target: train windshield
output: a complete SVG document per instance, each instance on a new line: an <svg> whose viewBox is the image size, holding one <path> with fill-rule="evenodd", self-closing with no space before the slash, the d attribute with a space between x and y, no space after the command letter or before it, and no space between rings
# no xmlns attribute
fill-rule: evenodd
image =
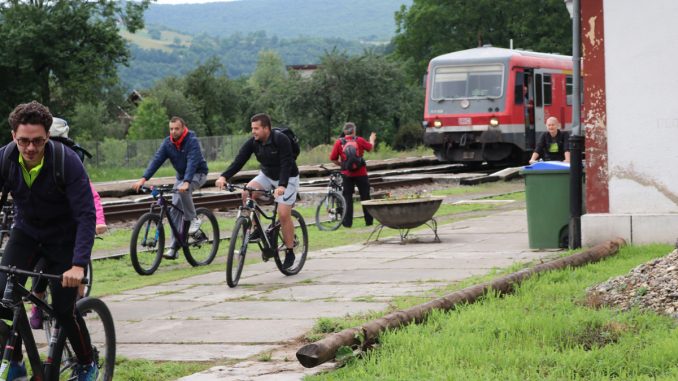
<svg viewBox="0 0 678 381"><path fill-rule="evenodd" d="M431 95L433 100L482 98L498 98L502 96L503 90L503 76L504 70L503 65L497 64L493 65L455 66L441 66L436 68L434 72Z"/></svg>

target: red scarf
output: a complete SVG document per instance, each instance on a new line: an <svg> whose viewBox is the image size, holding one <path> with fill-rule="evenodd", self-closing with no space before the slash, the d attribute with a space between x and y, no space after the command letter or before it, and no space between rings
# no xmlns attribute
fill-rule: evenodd
<svg viewBox="0 0 678 381"><path fill-rule="evenodd" d="M177 150L180 150L180 146L184 139L187 135L188 133L188 129L186 128L184 128L184 130L182 134L179 139L175 141L172 135L170 135L170 139L172 143L176 146Z"/></svg>

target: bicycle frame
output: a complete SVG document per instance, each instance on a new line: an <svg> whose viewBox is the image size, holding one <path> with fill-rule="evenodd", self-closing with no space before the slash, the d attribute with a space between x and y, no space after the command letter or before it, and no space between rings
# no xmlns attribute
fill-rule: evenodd
<svg viewBox="0 0 678 381"><path fill-rule="evenodd" d="M37 346L29 324L25 308L24 301L29 301L38 307L51 318L55 315L52 307L34 295L17 280L17 275L29 275L35 273L23 271L15 268L9 268L15 273L7 272L7 281L0 304L13 311L12 327L3 353L2 362L0 366L0 378L9 365L10 360L18 342L19 335L21 336L33 373L33 380L50 380L58 377L59 369L54 367L52 363L53 353L60 328L59 324L54 325L52 334L45 363L41 361ZM60 279L60 276L41 274L41 278Z"/></svg>
<svg viewBox="0 0 678 381"><path fill-rule="evenodd" d="M263 241L260 241L260 246L263 244L262 250L273 250L273 244L270 240L269 234L271 230L276 228L276 224L280 221L276 221L277 211L277 202L274 202L274 207L270 216L265 213L252 196L253 190L245 190L248 194L244 205L240 207L236 218L241 216L245 212L250 221L254 221L257 228L261 230L263 239ZM260 216L267 220L271 221L268 228L264 230Z"/></svg>
<svg viewBox="0 0 678 381"><path fill-rule="evenodd" d="M156 208L160 209L159 213L161 221L166 218L174 236L181 245L184 248L188 246L188 240L184 232L179 232L172 219L169 215L169 209L176 209L183 217L184 211L173 204L166 198L164 194L167 190L154 190L151 192L158 192L155 194L151 193L155 199L156 197L156 203L150 205L150 212L155 213ZM148 230L145 235L148 236ZM156 242L158 238L156 235ZM146 228L149 229L150 225Z"/></svg>

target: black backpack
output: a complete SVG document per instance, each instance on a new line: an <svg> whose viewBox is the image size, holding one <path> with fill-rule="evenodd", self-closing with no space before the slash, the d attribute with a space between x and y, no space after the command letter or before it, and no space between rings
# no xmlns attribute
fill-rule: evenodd
<svg viewBox="0 0 678 381"><path fill-rule="evenodd" d="M66 184L64 170L65 146L73 149L83 162L85 157L91 158L92 154L80 146L71 139L63 137L50 137L46 143L51 145L52 162L55 163L53 167L53 177L59 191L64 193ZM15 161L9 158L16 148L16 143L13 141L1 149L0 160L0 177L3 181L2 197L0 200L0 204L3 204L7 197L8 190L11 184L12 178L11 174L16 163Z"/></svg>
<svg viewBox="0 0 678 381"><path fill-rule="evenodd" d="M293 156L295 160L300 155L300 149L299 140L292 130L288 127L275 127L271 129L274 132L280 133L286 136L290 141L292 149Z"/></svg>
<svg viewBox="0 0 678 381"><path fill-rule="evenodd" d="M350 141L345 138L341 138L342 150L346 158L346 159L342 161L342 169L347 170L353 172L358 170L366 165L364 158L358 155L358 145L355 139L350 140Z"/></svg>

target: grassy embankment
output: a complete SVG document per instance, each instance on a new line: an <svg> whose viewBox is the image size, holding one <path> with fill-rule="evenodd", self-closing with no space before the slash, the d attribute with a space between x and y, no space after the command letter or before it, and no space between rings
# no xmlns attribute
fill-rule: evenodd
<svg viewBox="0 0 678 381"><path fill-rule="evenodd" d="M609 380L678 380L678 333L675 320L652 313L638 310L622 312L609 308L594 309L587 305L586 288L627 272L639 264L667 254L672 249L665 244L640 247L626 247L616 256L599 263L576 269L554 271L529 280L518 287L515 294L503 297L488 295L478 303L462 306L451 312L435 312L422 325L413 325L382 335L378 349L365 354L361 359L349 358L346 366L336 371L305 379L312 380ZM318 321L316 332L335 331L362 323L360 319ZM406 307L411 303L401 303L400 308Z"/></svg>

